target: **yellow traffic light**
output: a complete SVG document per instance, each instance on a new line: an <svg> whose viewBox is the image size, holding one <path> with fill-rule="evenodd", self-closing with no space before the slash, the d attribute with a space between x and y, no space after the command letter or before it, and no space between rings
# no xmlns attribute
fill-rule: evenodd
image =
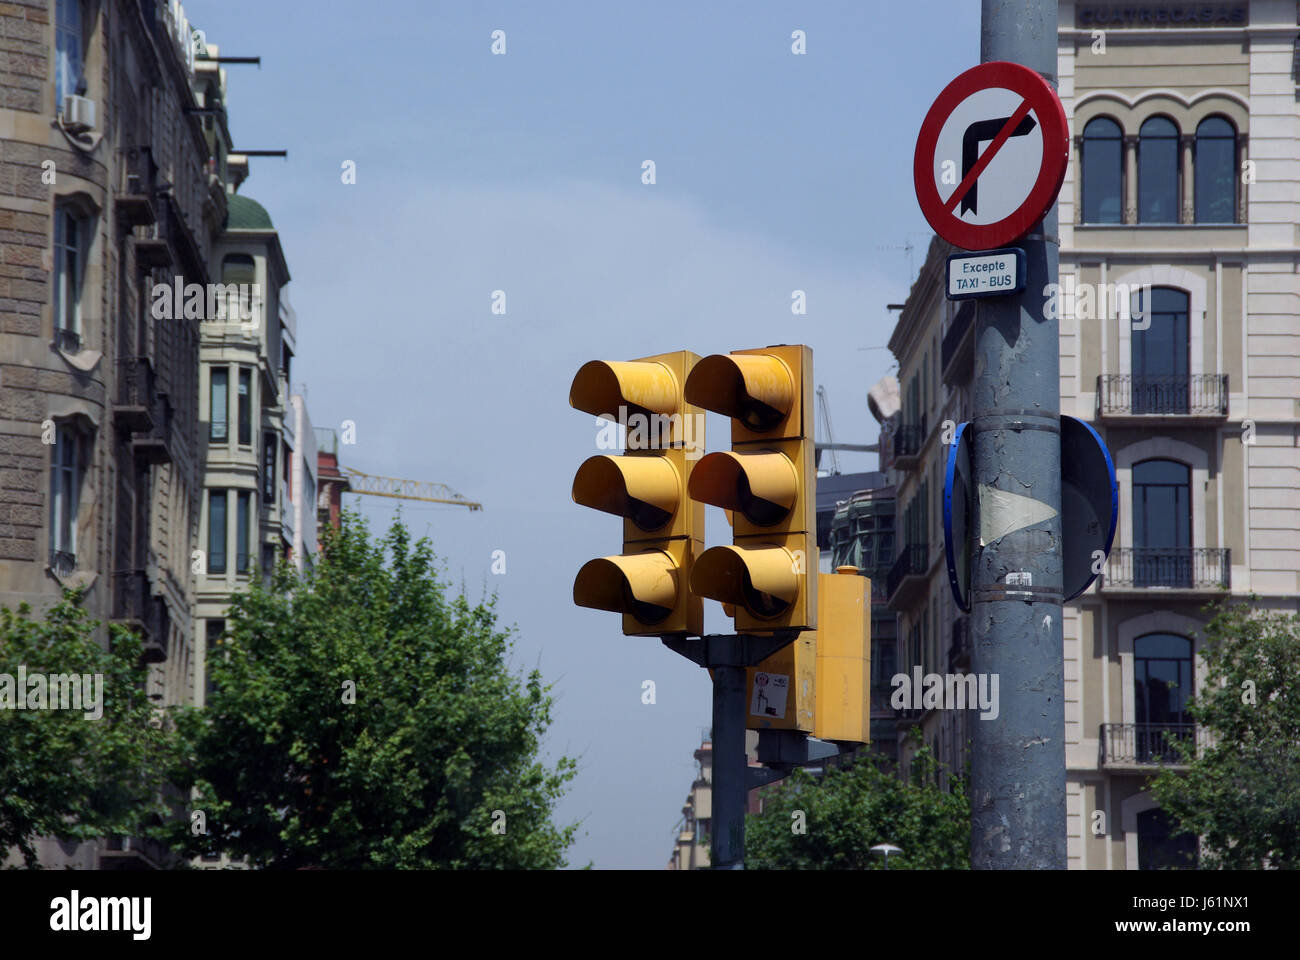
<svg viewBox="0 0 1300 960"><path fill-rule="evenodd" d="M760 632L778 629L815 629L817 622L817 567L812 352L807 346L779 346L707 357L697 363L686 380L686 401L732 417L732 451L712 453L699 460L689 479L689 496L732 512L733 546L709 548L697 559L691 577L691 591L733 606L738 632Z"/></svg>
<svg viewBox="0 0 1300 960"><path fill-rule="evenodd" d="M590 361L579 370L571 387L570 402L575 408L624 425L627 431L625 455L595 455L579 466L571 493L576 503L625 518L623 554L590 560L579 570L572 594L577 605L622 613L625 636L699 635L703 629L702 600L689 591L690 570L703 548L703 505L688 498L688 480L704 446L704 414L684 401L684 384L698 356L685 351L629 361Z"/></svg>

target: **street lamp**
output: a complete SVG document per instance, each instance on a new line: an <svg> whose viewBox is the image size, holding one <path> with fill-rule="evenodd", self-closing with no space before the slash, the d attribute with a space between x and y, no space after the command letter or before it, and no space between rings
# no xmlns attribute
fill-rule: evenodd
<svg viewBox="0 0 1300 960"><path fill-rule="evenodd" d="M885 869L888 870L888 859L891 854L898 854L902 852L901 848L888 843L881 843L870 848L869 852L878 855L882 855L885 859Z"/></svg>

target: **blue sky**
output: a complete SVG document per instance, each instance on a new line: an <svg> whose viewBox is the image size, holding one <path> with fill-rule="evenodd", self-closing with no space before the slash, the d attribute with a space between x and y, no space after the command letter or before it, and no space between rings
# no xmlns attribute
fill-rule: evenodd
<svg viewBox="0 0 1300 960"><path fill-rule="evenodd" d="M262 66L228 66L230 125L237 149L287 148L288 160L255 158L242 192L264 204L275 220L293 277L288 293L299 317L295 381L307 382L310 415L317 426L357 423L357 445L342 448L343 463L367 472L444 482L486 506L483 512L411 503L402 508L414 532L431 536L452 581L474 596L496 591L505 623L516 625L515 667L542 669L557 698L547 751L580 757L580 772L556 813L561 822L583 821L570 862L604 868L661 868L694 773L692 753L711 717L708 674L650 640L622 637L617 616L572 606L572 577L585 560L621 549L619 521L572 504L569 485L579 464L596 450L596 421L566 404L571 376L588 359L626 359L679 349L705 354L783 342L812 345L817 381L828 389L836 441L873 442L878 429L866 410L866 390L891 369L889 303L903 301L910 283L906 242L918 268L930 238L910 185L912 149L921 120L939 89L978 59L979 4L973 0L915 0L909 3L524 4L395 2L354 7L258 0L190 0L186 14L225 55L261 55ZM396 502L351 496L378 529L386 528ZM840 455L842 470L875 469L875 455ZM727 542L725 520L710 507L709 544ZM725 422L711 417L709 449L726 448ZM791 291L806 291L807 315L791 314ZM492 291L506 291L506 315L491 314ZM506 32L506 55L491 55L491 33ZM806 55L790 52L795 29L806 31ZM721 632L729 624L715 604L707 628ZM491 574L494 550L506 551L506 574ZM645 679L656 682L656 704L640 702ZM640 182L646 159L656 163L656 184ZM342 163L356 164L356 184L341 183Z"/></svg>

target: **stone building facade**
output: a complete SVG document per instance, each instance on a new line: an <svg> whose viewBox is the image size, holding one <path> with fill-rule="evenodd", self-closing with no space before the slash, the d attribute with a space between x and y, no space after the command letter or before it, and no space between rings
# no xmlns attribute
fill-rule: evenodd
<svg viewBox="0 0 1300 960"><path fill-rule="evenodd" d="M40 613L71 585L86 588L85 606L97 620L127 622L143 632L152 669L149 691L159 705L193 702L195 581L190 558L198 531L203 451L199 444L199 317L156 315L154 285L209 283L212 247L227 218L228 143L224 112L224 77L176 3L151 0L18 0L0 6L4 55L0 63L0 603L13 608L24 601ZM124 837L74 848L46 842L41 852L46 866L140 866L156 861L159 853Z"/></svg>

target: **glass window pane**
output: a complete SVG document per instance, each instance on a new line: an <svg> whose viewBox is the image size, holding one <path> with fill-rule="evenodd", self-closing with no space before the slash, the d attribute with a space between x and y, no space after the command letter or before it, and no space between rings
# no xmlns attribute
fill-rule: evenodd
<svg viewBox="0 0 1300 960"><path fill-rule="evenodd" d="M1162 117L1153 117L1142 124L1138 146L1138 218L1140 223L1175 223L1179 222L1178 197L1178 140L1177 129L1171 121Z"/></svg>
<svg viewBox="0 0 1300 960"><path fill-rule="evenodd" d="M1223 117L1209 117L1197 127L1195 146L1195 201L1196 223L1235 223L1236 161L1236 132Z"/></svg>
<svg viewBox="0 0 1300 960"><path fill-rule="evenodd" d="M250 495L247 491L238 493L236 529L237 551L237 573L247 573L249 566L249 529Z"/></svg>
<svg viewBox="0 0 1300 960"><path fill-rule="evenodd" d="M209 500L208 573L221 574L226 572L227 521L226 517L227 497L226 491L210 491Z"/></svg>
<svg viewBox="0 0 1300 960"><path fill-rule="evenodd" d="M251 444L251 371L246 368L240 368L239 372L238 393L238 443L245 445Z"/></svg>
<svg viewBox="0 0 1300 960"><path fill-rule="evenodd" d="M228 438L228 369L224 367L213 367L211 373L211 413L210 440L225 442Z"/></svg>
<svg viewBox="0 0 1300 960"><path fill-rule="evenodd" d="M1082 220L1086 223L1122 223L1122 142L1119 125L1108 118L1096 118L1085 126L1082 154L1083 174L1082 200L1083 204Z"/></svg>

